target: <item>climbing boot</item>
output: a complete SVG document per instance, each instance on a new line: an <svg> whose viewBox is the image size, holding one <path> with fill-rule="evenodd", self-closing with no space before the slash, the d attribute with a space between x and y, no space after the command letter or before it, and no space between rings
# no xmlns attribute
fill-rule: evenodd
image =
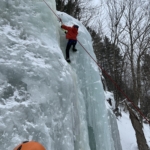
<svg viewBox="0 0 150 150"><path fill-rule="evenodd" d="M74 53L75 52L78 50L74 48L72 49Z"/></svg>
<svg viewBox="0 0 150 150"><path fill-rule="evenodd" d="M69 58L66 58L66 60L68 63L72 63L71 62Z"/></svg>

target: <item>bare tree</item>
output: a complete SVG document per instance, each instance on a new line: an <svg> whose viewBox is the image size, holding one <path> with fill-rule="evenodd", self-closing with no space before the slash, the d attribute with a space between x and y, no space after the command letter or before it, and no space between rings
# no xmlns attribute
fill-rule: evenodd
<svg viewBox="0 0 150 150"><path fill-rule="evenodd" d="M130 82L128 86L132 89L132 101L133 101L135 105L137 105L143 101L142 97L143 93L142 89L141 70L142 58L147 52L150 47L150 15L147 3L140 0L133 0L119 1L119 3L118 4L116 0L109 0L109 3L107 3L111 25L110 27L111 35L113 41L120 46L123 47L126 52L126 60L128 64L130 71L130 77L127 79L131 81ZM138 144L139 150L148 150L148 148L145 140L142 147L140 141L141 135L144 140L144 136L142 128L142 123L138 118L135 122L135 114L134 116L131 110L129 110L130 114L131 121L136 133L136 136ZM140 137L138 133L138 132L140 131L141 132Z"/></svg>
<svg viewBox="0 0 150 150"><path fill-rule="evenodd" d="M81 12L81 7L80 6L82 2L81 1L83 0L56 0L56 6L58 11L62 11L67 13L72 16L78 19L80 18Z"/></svg>
<svg viewBox="0 0 150 150"><path fill-rule="evenodd" d="M142 83L141 76L141 70L142 58L144 54L148 51L150 44L150 33L149 35L150 30L150 26L149 21L150 23L150 18L148 14L147 13L147 9L144 8L144 3L139 0L136 1L132 0L128 0L126 4L127 8L124 14L124 19L126 23L126 27L124 33L126 37L122 42L123 43L128 46L127 52L128 56L128 59L130 63L130 67L132 78L132 88L133 96L132 101L133 99L134 104L138 105L139 103L140 105L143 100L142 93L142 88L141 81ZM133 111L129 111L132 124L136 132L136 136L138 144L139 150L144 150L148 149L146 142L145 142L144 146L141 146L141 138L142 136L144 140L144 134L142 133L143 131L139 128L142 128L141 124L143 123L138 120L137 119L135 123L135 117L132 112ZM141 132L140 136L139 133L139 129Z"/></svg>
<svg viewBox="0 0 150 150"><path fill-rule="evenodd" d="M135 1L133 0L129 0L127 1L126 2L126 10L124 13L124 20L126 23L126 27L124 31L125 38L122 40L120 40L122 44L126 45L128 47L127 49L128 59L130 63L130 67L132 78L132 87L134 95L134 96L133 100L136 105L138 105L138 103L141 99L141 66L142 56L146 53L149 48L150 44L150 33L149 35L150 29L150 23L149 25L150 17L144 14L146 14L146 13L142 7L143 4L142 4L140 0Z"/></svg>
<svg viewBox="0 0 150 150"><path fill-rule="evenodd" d="M132 106L131 107L126 103L128 109L130 114L130 118L133 126L136 132L137 141L139 150L149 150L145 137L142 129L142 123L141 125L140 120L134 109L131 108Z"/></svg>
<svg viewBox="0 0 150 150"><path fill-rule="evenodd" d="M99 4L95 5L94 5L92 0L91 1L87 0L79 0L81 1L80 4L81 11L80 15L78 19L87 27L89 27L93 29L94 29L95 32L101 34L102 34L102 25L103 21L102 20L102 16L105 16L102 13L102 8L103 4L102 1L99 1Z"/></svg>
<svg viewBox="0 0 150 150"><path fill-rule="evenodd" d="M113 59L114 79L117 84L121 86L122 81L122 77L123 69L122 69L119 72L120 72L118 75L117 67L116 56L116 52L115 48L116 44L118 47L119 43L119 39L121 36L125 28L125 24L122 23L122 19L125 9L125 5L123 1L118 2L117 0L108 0L107 3L107 7L109 19L109 25L111 41L113 44L112 50L113 49L114 49L113 54ZM118 107L120 98L119 94L120 94L118 90L114 87L115 89L114 94L116 102L116 107ZM125 58L125 52L123 58L124 60ZM122 65L122 68L123 68L124 62ZM122 48L121 45L120 48Z"/></svg>

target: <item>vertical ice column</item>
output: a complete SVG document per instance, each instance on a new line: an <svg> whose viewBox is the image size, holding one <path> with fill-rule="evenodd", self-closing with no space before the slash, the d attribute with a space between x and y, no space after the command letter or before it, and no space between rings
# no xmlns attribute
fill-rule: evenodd
<svg viewBox="0 0 150 150"><path fill-rule="evenodd" d="M83 96L85 108L84 112L85 112L89 137L89 144L91 148L91 149L100 150L115 150L111 132L110 123L108 119L107 108L106 110L104 92L98 68L91 58L89 56L80 45L81 44L77 43L77 49L78 49L77 53L73 53L70 49L71 65L72 69L76 72L78 79L78 83ZM95 54L94 54L92 46L92 42L91 37L90 35L82 24L70 16L64 13L59 13L59 14L62 18L64 24L71 26L76 23L79 27L79 32L78 39L80 42L92 56L96 61L96 59ZM65 47L67 42L68 41L64 39L65 37L64 35L61 31L61 47L63 51L63 52L65 56Z"/></svg>

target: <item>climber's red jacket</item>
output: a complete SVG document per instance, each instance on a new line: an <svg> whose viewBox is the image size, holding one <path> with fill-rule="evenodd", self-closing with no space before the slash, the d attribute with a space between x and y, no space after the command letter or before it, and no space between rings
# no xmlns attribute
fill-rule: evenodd
<svg viewBox="0 0 150 150"><path fill-rule="evenodd" d="M60 27L66 30L67 30L66 37L68 39L77 40L78 30L79 29L75 26L70 27L63 25Z"/></svg>

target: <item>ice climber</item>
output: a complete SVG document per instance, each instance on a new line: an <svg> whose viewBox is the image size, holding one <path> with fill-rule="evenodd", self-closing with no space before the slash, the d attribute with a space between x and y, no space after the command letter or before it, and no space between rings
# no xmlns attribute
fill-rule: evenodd
<svg viewBox="0 0 150 150"><path fill-rule="evenodd" d="M34 141L26 141L20 144L16 147L15 146L14 150L47 150L43 147L45 146L43 146L39 143Z"/></svg>
<svg viewBox="0 0 150 150"><path fill-rule="evenodd" d="M77 41L78 30L79 26L75 25L74 25L71 27L65 25L61 25L61 29L62 28L65 30L67 30L66 35L66 39L68 39L68 42L66 48L66 61L70 63L71 62L70 59L69 55L69 51L72 45L73 46L72 50L75 52L78 50L75 48Z"/></svg>

